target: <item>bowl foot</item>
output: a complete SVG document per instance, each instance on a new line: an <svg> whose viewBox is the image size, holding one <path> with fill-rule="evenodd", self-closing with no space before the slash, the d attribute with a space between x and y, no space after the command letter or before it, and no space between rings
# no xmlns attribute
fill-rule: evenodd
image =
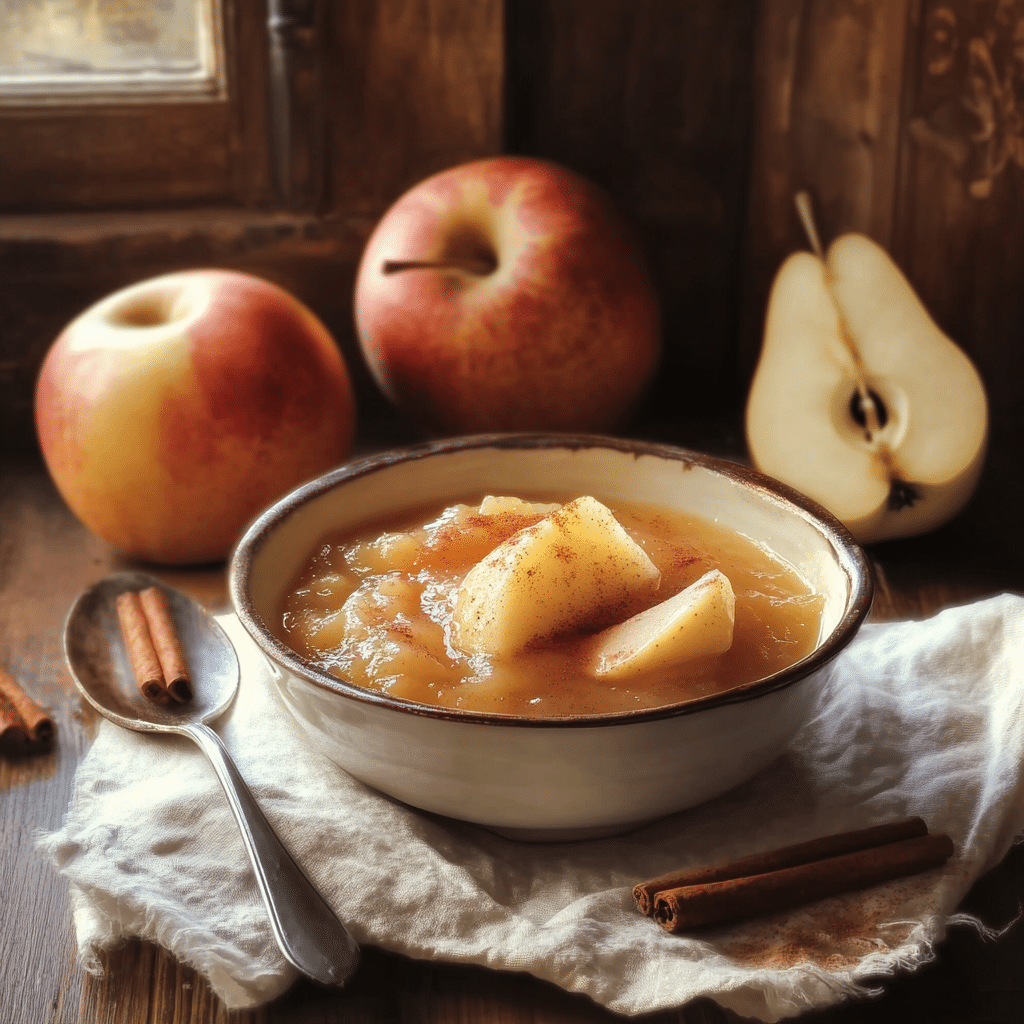
<svg viewBox="0 0 1024 1024"><path fill-rule="evenodd" d="M651 824L656 818L624 823L588 827L566 828L508 828L486 825L482 827L503 838L521 842L540 843L549 842L554 843L584 841L619 836Z"/></svg>

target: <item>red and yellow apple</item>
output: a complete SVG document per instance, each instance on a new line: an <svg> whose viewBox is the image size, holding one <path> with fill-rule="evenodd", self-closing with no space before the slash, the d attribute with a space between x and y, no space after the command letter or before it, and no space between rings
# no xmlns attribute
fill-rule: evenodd
<svg viewBox="0 0 1024 1024"><path fill-rule="evenodd" d="M87 309L64 329L45 357L37 383L34 405L39 443L52 478L72 511L94 532L127 556L170 565L224 559L251 518L287 491L344 460L351 447L355 424L354 397L347 368L331 334L306 306L282 288L247 274L214 269L197 269L155 277L120 290Z"/></svg>
<svg viewBox="0 0 1024 1024"><path fill-rule="evenodd" d="M533 429L609 431L620 425L634 408L652 377L660 352L660 309L640 244L605 191L573 171L540 159L503 156L466 163L430 177L401 196L379 221L365 248L355 287L355 324L367 365L384 394L421 427L434 434Z"/></svg>

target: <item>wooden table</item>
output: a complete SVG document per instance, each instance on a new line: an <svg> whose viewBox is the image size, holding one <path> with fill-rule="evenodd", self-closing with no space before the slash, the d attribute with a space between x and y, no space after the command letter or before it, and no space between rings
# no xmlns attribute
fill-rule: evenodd
<svg viewBox="0 0 1024 1024"><path fill-rule="evenodd" d="M87 584L126 565L71 517L38 464L0 465L0 660L57 718L60 739L52 753L0 764L0 1024L215 1024L333 1024L456 1024L605 1024L624 1019L529 976L408 959L367 948L359 972L343 990L325 991L301 982L275 1003L253 1012L228 1013L200 978L157 947L133 942L105 957L102 977L87 975L77 961L67 887L34 848L33 833L58 827L71 795L75 770L95 734L95 714L84 709L64 668L61 644L62 621L75 595ZM1024 592L1024 546L1018 537L1021 496L1019 458L1010 446L1005 457L994 459L976 500L956 522L926 538L880 545L871 552L878 580L874 619L920 618L947 606L1008 590ZM866 1022L1000 1024L1024 1021L1024 925L1017 925L995 940L983 940L971 929L954 927L932 963L914 974L886 980L882 997L801 1017L811 1024ZM1024 904L1024 847L1017 847L968 894L963 906L997 929L1011 922ZM159 574L214 608L225 604L223 569L198 572L167 572ZM645 1018L645 1024L711 1024L738 1019L708 1000Z"/></svg>

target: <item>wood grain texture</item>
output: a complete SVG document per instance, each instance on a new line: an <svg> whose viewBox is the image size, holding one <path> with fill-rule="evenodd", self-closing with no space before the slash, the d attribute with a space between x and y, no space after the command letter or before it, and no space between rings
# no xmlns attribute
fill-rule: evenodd
<svg viewBox="0 0 1024 1024"><path fill-rule="evenodd" d="M632 3L627 0L597 0L584 6L549 0L516 0L508 5L507 148L560 161L603 185L637 227L645 244L664 308L665 359L659 381L650 399L647 417L680 415L680 405L708 409L735 400L734 350L751 120L752 59L755 5L736 0L714 3Z"/></svg>
<svg viewBox="0 0 1024 1024"><path fill-rule="evenodd" d="M746 254L743 327L738 343L744 382L756 363L770 283L789 252L809 248L792 205L797 190L811 191L824 240L848 231L864 232L890 251L941 328L974 359L987 388L998 433L1006 434L1020 425L1006 421L1024 406L1024 202L1024 71L1018 54L1024 31L1024 3L959 0L778 0L762 6L756 48L756 97Z"/></svg>
<svg viewBox="0 0 1024 1024"><path fill-rule="evenodd" d="M428 174L471 159L499 152L502 144L504 71L503 4L497 0L479 0L470 4L454 4L447 0L357 0L330 6L330 62L323 72L331 122L331 208L376 219L402 192Z"/></svg>
<svg viewBox="0 0 1024 1024"><path fill-rule="evenodd" d="M809 247L794 208L794 197L801 189L811 192L820 231L826 242L844 231L861 231L888 248L893 244L898 215L900 161L905 144L901 116L913 0L778 0L762 6L755 51L755 108L751 164L741 364L748 376L759 351L763 315L772 277L789 252Z"/></svg>
<svg viewBox="0 0 1024 1024"><path fill-rule="evenodd" d="M907 270L936 319L974 358L986 383L997 416L1024 408L1024 149L1024 67L1019 52L1024 33L1024 4L1019 0L996 3L929 0L921 5L917 53L907 68L906 171L896 246Z"/></svg>
<svg viewBox="0 0 1024 1024"><path fill-rule="evenodd" d="M156 203L223 202L230 197L231 175L226 140L231 121L229 109L223 104L211 104L198 116L192 107L167 106L156 125L153 116L131 109L52 114L18 118L0 116L0 135L5 153L17 154L17 159L0 159L0 212L16 213L28 210L79 210L114 205L125 208ZM180 168L183 159L190 163L190 173L182 175Z"/></svg>
<svg viewBox="0 0 1024 1024"><path fill-rule="evenodd" d="M102 975L85 975L76 955L66 884L34 849L33 833L57 827L70 798L75 768L94 736L95 718L79 701L63 664L60 633L66 611L81 588L112 571L130 568L72 518L39 465L0 461L0 658L34 696L54 713L60 732L52 755L0 763L0 1019L29 1024L299 1024L621 1024L625 1019L530 976L404 958L369 948L357 973L343 990L328 990L301 981L276 1002L252 1011L228 1013L196 973L153 945L131 942L101 957ZM923 618L947 607L1008 589L1024 594L1024 548L992 551L991 536L1005 536L1020 514L996 483L991 501L972 504L960 519L928 537L879 545L870 552L878 586L872 619ZM995 941L981 939L972 929L954 928L938 950L938 961L915 973L885 980L881 997L800 1017L801 1024L1017 1024L1024 1014L1024 979L1018 969L1024 952L1024 928L1017 926ZM973 887L963 906L997 930L1014 920L1024 899L1024 848L1018 848ZM167 571L159 574L215 611L227 606L223 570ZM740 1024L738 1017L703 999L691 1005L643 1018L646 1024ZM718 426L726 452L736 430Z"/></svg>

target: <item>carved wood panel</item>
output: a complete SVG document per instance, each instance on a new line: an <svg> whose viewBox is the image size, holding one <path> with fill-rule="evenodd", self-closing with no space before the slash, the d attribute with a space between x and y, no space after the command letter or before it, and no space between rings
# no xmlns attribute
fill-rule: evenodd
<svg viewBox="0 0 1024 1024"><path fill-rule="evenodd" d="M739 352L744 385L757 359L768 291L775 271L789 252L807 246L791 200L799 188L811 191L825 240L847 231L862 231L890 250L942 328L968 352L979 366L996 416L1019 416L1024 399L1024 200L1024 3L1019 0L774 0L762 5L756 56L756 111L747 238L745 305Z"/></svg>

